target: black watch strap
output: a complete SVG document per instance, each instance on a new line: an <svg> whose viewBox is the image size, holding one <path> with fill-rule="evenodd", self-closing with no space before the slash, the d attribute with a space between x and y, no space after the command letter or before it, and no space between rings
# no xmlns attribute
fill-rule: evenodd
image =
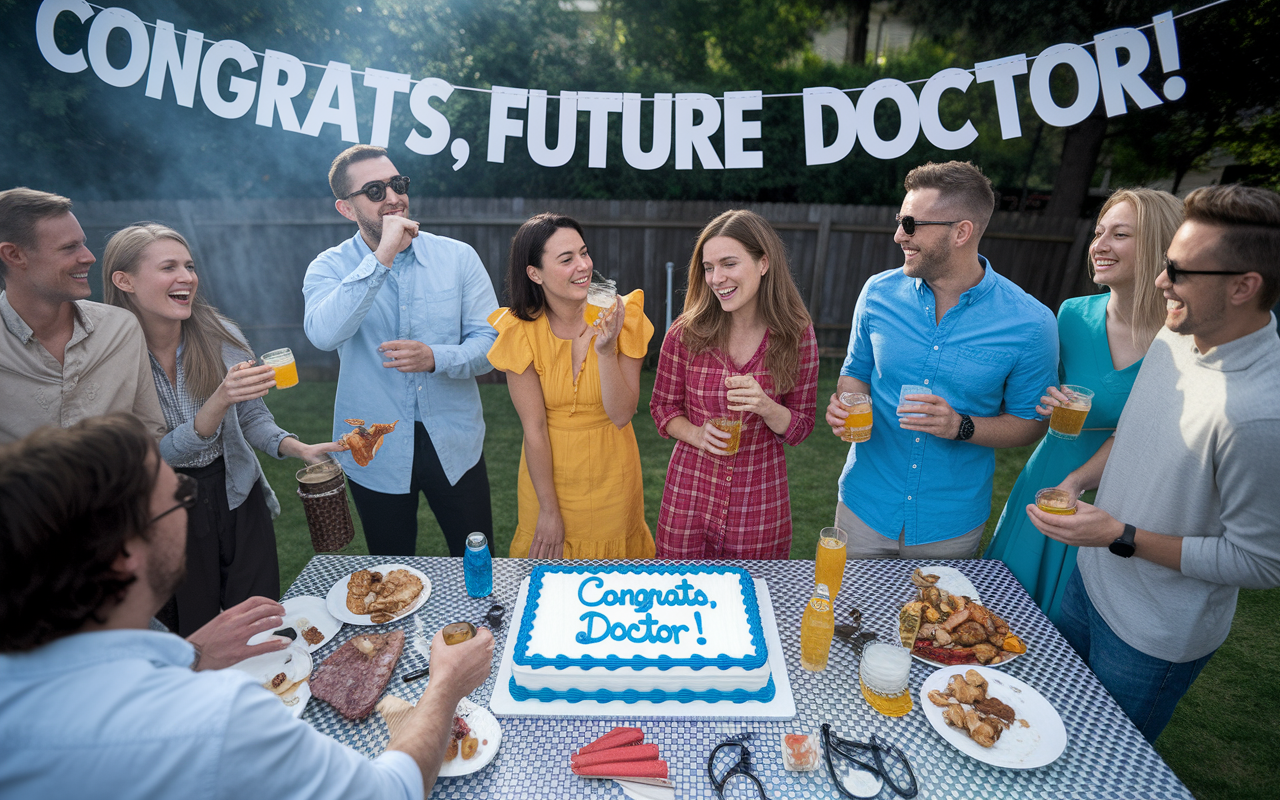
<svg viewBox="0 0 1280 800"><path fill-rule="evenodd" d="M975 430L974 424L970 416L966 414L960 414L960 421L958 430L955 441L967 441L973 437Z"/></svg>
<svg viewBox="0 0 1280 800"><path fill-rule="evenodd" d="M1109 547L1110 552L1123 558L1128 558L1133 556L1136 549L1135 543L1136 527L1130 524L1125 524L1121 536L1112 542Z"/></svg>

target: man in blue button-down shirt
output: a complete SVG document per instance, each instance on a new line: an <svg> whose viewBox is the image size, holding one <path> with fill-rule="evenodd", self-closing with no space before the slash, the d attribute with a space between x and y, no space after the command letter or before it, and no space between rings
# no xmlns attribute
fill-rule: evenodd
<svg viewBox="0 0 1280 800"><path fill-rule="evenodd" d="M989 181L972 163L953 162L921 166L908 173L895 239L904 252L904 267L877 274L867 281L856 304L847 356L826 419L838 435L848 414L837 400L842 392L861 392L872 396L873 426L869 441L852 446L842 476L835 524L849 534L848 557L967 558L977 550L990 509L995 448L1029 445L1043 436L1047 426L1034 409L1047 387L1057 383L1058 339L1053 313L997 272L977 250L994 208L995 196ZM899 393L904 384L925 387L928 393L907 395L908 403L899 408Z"/></svg>
<svg viewBox="0 0 1280 800"><path fill-rule="evenodd" d="M367 467L358 466L348 453L342 456L371 554L414 555L416 547L418 492L425 494L454 557L463 555L467 533L482 531L493 546L489 485L482 451L485 428L476 377L492 369L486 355L497 335L486 319L498 306L491 280L474 249L464 243L424 232L408 215L408 178L400 175L382 148L357 144L334 160L329 177L339 213L358 224L359 232L349 240L320 254L309 267L304 282L306 335L318 349L338 350L341 364L334 413L334 439L351 430L348 417L373 423L400 422Z"/></svg>

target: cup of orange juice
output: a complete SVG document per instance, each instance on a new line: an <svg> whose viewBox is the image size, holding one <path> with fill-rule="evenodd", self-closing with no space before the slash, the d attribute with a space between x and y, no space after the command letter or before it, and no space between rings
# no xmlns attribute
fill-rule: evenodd
<svg viewBox="0 0 1280 800"><path fill-rule="evenodd" d="M271 366L275 374L276 388L281 389L290 388L297 385L299 381L295 358L289 348L281 348L262 355L261 360L264 365Z"/></svg>

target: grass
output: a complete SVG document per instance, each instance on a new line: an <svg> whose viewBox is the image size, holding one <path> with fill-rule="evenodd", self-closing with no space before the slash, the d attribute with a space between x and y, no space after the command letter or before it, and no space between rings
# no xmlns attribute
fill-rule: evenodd
<svg viewBox="0 0 1280 800"><path fill-rule="evenodd" d="M1207 800L1274 797L1274 777L1280 769L1280 755L1273 743L1280 735L1278 716L1264 706L1266 687L1280 687L1280 660L1269 649L1277 640L1270 622L1280 616L1280 591L1242 591L1231 634L1181 703L1156 745L1157 751L1197 797ZM787 449L794 533L791 558L813 558L819 529L832 524L837 496L836 485L848 446L819 428L801 446ZM497 553L506 554L516 526L516 479L523 434L505 385L487 384L480 387L487 426L484 452L490 478ZM314 554L300 503L294 499L296 461L262 458L268 478L281 496L283 513L276 523L282 586L289 586ZM310 442L329 439L335 383L304 383L287 392L273 392L266 398L280 425ZM660 438L646 411L655 373L642 372L642 395L635 426L642 463L648 524L654 530L672 441ZM1011 487L1033 447L998 451L991 515L983 542L984 549ZM448 553L435 519L423 501L419 515L418 555L447 557ZM838 365L825 360L820 374L819 399L828 397L834 389ZM361 533L342 553L351 555L368 553ZM1106 736L1108 732L1100 729L1091 735Z"/></svg>

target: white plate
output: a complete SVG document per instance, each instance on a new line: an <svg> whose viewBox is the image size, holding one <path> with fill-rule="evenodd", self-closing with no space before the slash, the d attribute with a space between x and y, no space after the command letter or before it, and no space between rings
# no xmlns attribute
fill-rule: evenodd
<svg viewBox="0 0 1280 800"><path fill-rule="evenodd" d="M309 679L313 666L312 659L306 650L292 644L287 649L255 656L231 666L230 668L248 673L257 682L265 686L274 676L282 672L293 676L296 680L301 675L301 681L295 689L280 698L295 718L300 717L311 696Z"/></svg>
<svg viewBox="0 0 1280 800"><path fill-rule="evenodd" d="M919 692L918 701L927 719L941 737L958 750L975 759L994 766L1015 769L1034 769L1052 763L1062 754L1067 743L1066 731L1060 716L1049 702L1031 686L1006 674L985 667L960 665L937 670L925 680ZM994 696L1011 707L1019 720L1025 719L1031 727L1023 727L1016 719L991 748L981 747L965 733L947 725L942 716L943 709L927 699L930 690L944 691L952 675L962 674L969 669L976 669L988 682L988 696Z"/></svg>
<svg viewBox="0 0 1280 800"><path fill-rule="evenodd" d="M480 744L475 755L470 759L463 759L460 752L454 758L443 762L438 773L440 777L450 777L466 775L476 772L488 765L496 755L500 747L502 734L498 721L488 709L463 698L456 709L456 714L466 720L474 736L482 742L487 740L487 744Z"/></svg>
<svg viewBox="0 0 1280 800"><path fill-rule="evenodd" d="M934 585L950 594L964 596L981 605L981 598L976 588L968 578L958 570L952 567L940 565L920 568L922 574L931 574L939 576L939 581ZM976 665L949 665L913 653L912 657L921 662L933 666L943 668L953 666L978 666ZM994 667L1003 667L1025 654L1013 654L997 664L987 665Z"/></svg>
<svg viewBox="0 0 1280 800"><path fill-rule="evenodd" d="M301 596L282 601L285 613L281 627L290 627L296 629L298 636L293 645L312 653L327 643L339 631L343 624L329 613L325 599L309 596ZM314 626L324 637L321 641L313 645L306 642L302 635L302 631L306 626L299 625L300 621L304 621L310 626ZM269 640L273 631L264 631L247 640L250 646Z"/></svg>
<svg viewBox="0 0 1280 800"><path fill-rule="evenodd" d="M367 626L376 624L370 621L370 615L358 615L351 612L346 605L349 581L353 573L349 573L334 584L326 596L326 606L330 614L339 621L350 624ZM408 565L395 563L387 563L368 568L369 570L386 574L392 570L399 569L407 570L421 579L424 587L416 600L396 615L396 620L412 614L422 606L431 594L432 586L428 577L420 571Z"/></svg>

